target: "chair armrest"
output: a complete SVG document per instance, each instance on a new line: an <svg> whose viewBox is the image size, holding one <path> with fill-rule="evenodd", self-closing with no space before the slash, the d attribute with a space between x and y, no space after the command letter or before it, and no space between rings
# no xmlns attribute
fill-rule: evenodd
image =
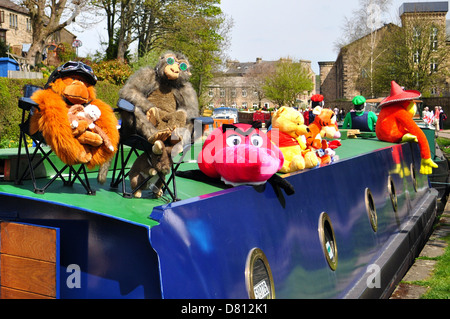
<svg viewBox="0 0 450 319"><path fill-rule="evenodd" d="M118 109L123 110L129 112L134 112L135 106L130 102L124 99L120 98L117 103L117 105Z"/></svg>
<svg viewBox="0 0 450 319"><path fill-rule="evenodd" d="M193 122L198 121L199 121L203 124L201 125L210 125L214 123L214 122L213 118L209 117L198 117L196 118L192 118Z"/></svg>
<svg viewBox="0 0 450 319"><path fill-rule="evenodd" d="M22 110L30 111L33 107L38 109L39 110L40 110L38 104L30 98L28 97L22 97L20 98L19 99L19 108L24 109Z"/></svg>

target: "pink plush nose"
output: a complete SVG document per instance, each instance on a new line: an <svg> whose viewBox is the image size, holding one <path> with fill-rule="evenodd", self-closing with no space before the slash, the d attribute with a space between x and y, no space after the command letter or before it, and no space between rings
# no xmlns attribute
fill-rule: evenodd
<svg viewBox="0 0 450 319"><path fill-rule="evenodd" d="M242 144L234 147L227 147L218 151L215 157L215 167L217 171L222 177L226 181L234 183L260 183L265 181L270 178L273 174L277 172L282 164L284 159L279 157L277 153L272 150L264 148L259 148L246 144Z"/></svg>

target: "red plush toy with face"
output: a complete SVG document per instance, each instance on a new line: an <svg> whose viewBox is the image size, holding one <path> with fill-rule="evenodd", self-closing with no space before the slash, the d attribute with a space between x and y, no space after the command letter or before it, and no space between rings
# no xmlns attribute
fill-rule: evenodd
<svg viewBox="0 0 450 319"><path fill-rule="evenodd" d="M432 169L439 166L432 160L428 141L423 131L418 126L413 119L416 112L416 103L413 101L421 96L420 92L413 90L403 90L395 81L391 81L391 92L389 96L383 100L380 104L381 109L376 126L376 135L379 140L395 143L404 142L418 142L421 156L421 162L420 173L427 175L432 174Z"/></svg>
<svg viewBox="0 0 450 319"><path fill-rule="evenodd" d="M284 160L283 154L275 145L271 143L266 134L249 124L224 124L223 126L214 130L206 140L199 155L198 164L201 171L208 176L212 178L220 178L227 184L235 185L244 184L251 184L255 185L264 183L276 173L282 167Z"/></svg>

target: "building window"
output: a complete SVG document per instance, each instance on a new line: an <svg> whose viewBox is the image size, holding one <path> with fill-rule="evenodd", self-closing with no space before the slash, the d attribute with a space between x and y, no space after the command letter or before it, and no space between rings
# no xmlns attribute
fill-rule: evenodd
<svg viewBox="0 0 450 319"><path fill-rule="evenodd" d="M243 102L242 105L243 108L246 109L247 109L247 102Z"/></svg>
<svg viewBox="0 0 450 319"><path fill-rule="evenodd" d="M234 98L236 97L236 89L234 88L232 89L231 90L231 97Z"/></svg>
<svg viewBox="0 0 450 319"><path fill-rule="evenodd" d="M27 26L25 27L27 27L27 31L30 32L32 31L31 19L29 18L27 18L26 21Z"/></svg>
<svg viewBox="0 0 450 319"><path fill-rule="evenodd" d="M10 28L17 29L18 27L18 16L15 14L10 13L10 25L9 23Z"/></svg>
<svg viewBox="0 0 450 319"><path fill-rule="evenodd" d="M431 73L437 72L438 70L438 65L436 61L434 60L432 60L430 66Z"/></svg>
<svg viewBox="0 0 450 319"><path fill-rule="evenodd" d="M6 31L2 30L0 30L0 41L6 44Z"/></svg>
<svg viewBox="0 0 450 319"><path fill-rule="evenodd" d="M435 27L433 27L431 31L430 39L431 45L431 50L433 51L437 51L438 47L438 29Z"/></svg>
<svg viewBox="0 0 450 319"><path fill-rule="evenodd" d="M247 90L246 89L242 89L242 97L247 97Z"/></svg>
<svg viewBox="0 0 450 319"><path fill-rule="evenodd" d="M210 97L214 97L214 93L213 89L209 89L208 96Z"/></svg>
<svg viewBox="0 0 450 319"><path fill-rule="evenodd" d="M5 13L2 9L0 12L0 23L4 23L5 21Z"/></svg>
<svg viewBox="0 0 450 319"><path fill-rule="evenodd" d="M436 95L437 93L437 91L435 87L434 87L431 89L431 93L432 95Z"/></svg>
<svg viewBox="0 0 450 319"><path fill-rule="evenodd" d="M419 64L420 60L420 53L417 51L416 51L413 56L413 61L415 64Z"/></svg>
<svg viewBox="0 0 450 319"><path fill-rule="evenodd" d="M225 97L225 89L221 88L220 91L220 96L221 98Z"/></svg>
<svg viewBox="0 0 450 319"><path fill-rule="evenodd" d="M420 37L420 35L421 33L419 28L417 27L413 27L413 37L415 41L418 41Z"/></svg>

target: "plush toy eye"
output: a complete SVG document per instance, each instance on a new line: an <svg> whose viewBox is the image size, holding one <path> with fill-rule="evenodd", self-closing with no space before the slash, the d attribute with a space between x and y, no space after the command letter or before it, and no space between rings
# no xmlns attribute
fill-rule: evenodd
<svg viewBox="0 0 450 319"><path fill-rule="evenodd" d="M263 144L263 138L260 136L256 134L255 133L252 137L251 135L251 142L253 146L257 147L261 147Z"/></svg>
<svg viewBox="0 0 450 319"><path fill-rule="evenodd" d="M228 137L227 136L226 142L229 147L237 146L237 145L241 144L242 141L240 136L236 135L232 135Z"/></svg>
<svg viewBox="0 0 450 319"><path fill-rule="evenodd" d="M187 63L182 62L179 66L181 71L185 71L189 68L188 67Z"/></svg>
<svg viewBox="0 0 450 319"><path fill-rule="evenodd" d="M168 63L166 64L173 65L175 63L175 59L172 57L168 57L166 61Z"/></svg>

